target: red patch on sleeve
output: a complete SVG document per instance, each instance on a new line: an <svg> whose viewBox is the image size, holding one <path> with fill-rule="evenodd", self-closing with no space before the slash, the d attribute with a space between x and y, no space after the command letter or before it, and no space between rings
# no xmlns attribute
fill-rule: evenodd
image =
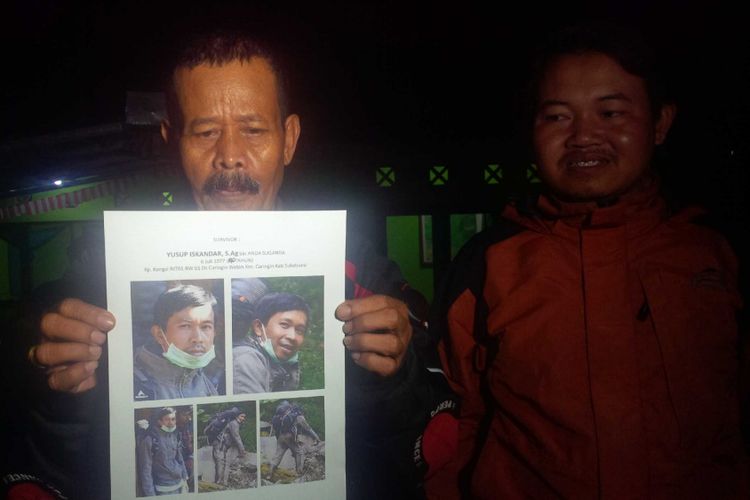
<svg viewBox="0 0 750 500"><path fill-rule="evenodd" d="M423 434L422 443L422 453L425 461L428 465L427 477L441 469L454 458L458 445L458 420L452 415L448 413L440 413L430 420Z"/></svg>
<svg viewBox="0 0 750 500"><path fill-rule="evenodd" d="M30 483L22 483L13 485L7 493L7 500L54 500L58 497L49 492L47 489L38 484L29 482Z"/></svg>
<svg viewBox="0 0 750 500"><path fill-rule="evenodd" d="M345 274L347 279L351 280L354 286L354 297L355 299L367 297L373 295L373 292L361 286L357 281L357 269L355 265L349 261L345 261Z"/></svg>

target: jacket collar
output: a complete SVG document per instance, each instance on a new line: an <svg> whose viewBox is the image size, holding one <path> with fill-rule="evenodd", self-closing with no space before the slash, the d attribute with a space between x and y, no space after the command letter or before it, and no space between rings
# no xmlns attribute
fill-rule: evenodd
<svg viewBox="0 0 750 500"><path fill-rule="evenodd" d="M640 234L651 229L666 219L669 214L666 203L659 194L660 183L656 176L651 176L637 189L615 198L593 202L567 202L549 194L540 195L535 203L528 204L524 207L518 204L509 205L504 212L504 216L536 232L571 234L577 234L579 230L624 227L629 236Z"/></svg>
<svg viewBox="0 0 750 500"><path fill-rule="evenodd" d="M139 364L155 379L162 382L176 385L190 381L199 373L200 369L192 369L180 367L173 364L162 356L153 352L144 345L138 352L136 356Z"/></svg>

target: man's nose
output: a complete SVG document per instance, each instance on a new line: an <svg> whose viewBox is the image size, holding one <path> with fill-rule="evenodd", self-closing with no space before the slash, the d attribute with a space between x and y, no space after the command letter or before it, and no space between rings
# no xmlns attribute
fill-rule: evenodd
<svg viewBox="0 0 750 500"><path fill-rule="evenodd" d="M191 335L190 340L192 344L202 344L206 342L207 336L200 328L194 328Z"/></svg>
<svg viewBox="0 0 750 500"><path fill-rule="evenodd" d="M567 147L578 148L599 145L601 142L601 129L599 121L590 114L587 113L577 116L572 120L570 134L566 143Z"/></svg>
<svg viewBox="0 0 750 500"><path fill-rule="evenodd" d="M236 132L232 130L223 130L216 144L216 154L214 160L214 167L220 169L229 169L242 168L246 167L246 160L245 158L242 137Z"/></svg>
<svg viewBox="0 0 750 500"><path fill-rule="evenodd" d="M299 334L292 328L291 328L287 330L286 337L290 340L296 342L299 337Z"/></svg>

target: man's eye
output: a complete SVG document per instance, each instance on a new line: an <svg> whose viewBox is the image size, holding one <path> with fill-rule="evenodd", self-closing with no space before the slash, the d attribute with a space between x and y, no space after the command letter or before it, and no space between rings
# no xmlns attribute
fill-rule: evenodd
<svg viewBox="0 0 750 500"><path fill-rule="evenodd" d="M195 135L201 138L213 138L218 136L220 131L212 129L210 130L200 131L195 133Z"/></svg>
<svg viewBox="0 0 750 500"><path fill-rule="evenodd" d="M296 334L299 335L304 336L306 333L306 328L301 327L296 329Z"/></svg>
<svg viewBox="0 0 750 500"><path fill-rule="evenodd" d="M262 133L266 130L261 128L255 127L246 127L242 129L242 133L246 135L251 135L251 136L263 134Z"/></svg>
<svg viewBox="0 0 750 500"><path fill-rule="evenodd" d="M561 121L565 119L565 115L558 113L549 113L543 115L543 120L547 122L557 122Z"/></svg>
<svg viewBox="0 0 750 500"><path fill-rule="evenodd" d="M624 112L619 110L606 110L602 112L602 115L606 118L614 118L619 117L624 115Z"/></svg>

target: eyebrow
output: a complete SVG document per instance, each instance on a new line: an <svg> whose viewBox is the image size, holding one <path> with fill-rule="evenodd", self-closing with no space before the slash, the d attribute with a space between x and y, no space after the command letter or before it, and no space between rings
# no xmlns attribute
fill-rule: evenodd
<svg viewBox="0 0 750 500"><path fill-rule="evenodd" d="M282 313L281 318L280 316L280 321L286 321L293 322L293 318ZM305 314L305 324L307 324L308 316L309 315ZM283 313L289 312L291 311L286 311ZM299 312L303 312L304 314L304 310Z"/></svg>
<svg viewBox="0 0 750 500"><path fill-rule="evenodd" d="M622 93L618 92L619 93L608 94L597 98L597 102L618 101L632 102L632 99L626 95ZM552 106L566 106L570 104L568 101L553 99L543 100L539 105L539 109Z"/></svg>
<svg viewBox="0 0 750 500"><path fill-rule="evenodd" d="M559 105L561 106L565 106L569 104L567 101L549 99L541 102L538 107L541 109L547 107Z"/></svg>
<svg viewBox="0 0 750 500"><path fill-rule="evenodd" d="M195 127L206 124L212 124L217 123L219 122L218 118L214 117L206 117L202 118L197 118L191 121L189 124L190 128Z"/></svg>
<svg viewBox="0 0 750 500"><path fill-rule="evenodd" d="M261 122L265 121L260 115L256 114L251 114L247 115L236 115L232 117L235 121L246 123L257 122Z"/></svg>
<svg viewBox="0 0 750 500"><path fill-rule="evenodd" d="M632 99L622 93L615 93L613 94L609 94L598 98L598 102L609 101L621 101L632 102Z"/></svg>
<svg viewBox="0 0 750 500"><path fill-rule="evenodd" d="M254 123L263 122L264 120L260 115L256 114L248 114L244 115L236 115L232 116L232 120L244 123ZM218 117L213 116L211 117L205 117L193 119L190 123L190 127L195 127L200 126L206 124L215 124L221 121Z"/></svg>

